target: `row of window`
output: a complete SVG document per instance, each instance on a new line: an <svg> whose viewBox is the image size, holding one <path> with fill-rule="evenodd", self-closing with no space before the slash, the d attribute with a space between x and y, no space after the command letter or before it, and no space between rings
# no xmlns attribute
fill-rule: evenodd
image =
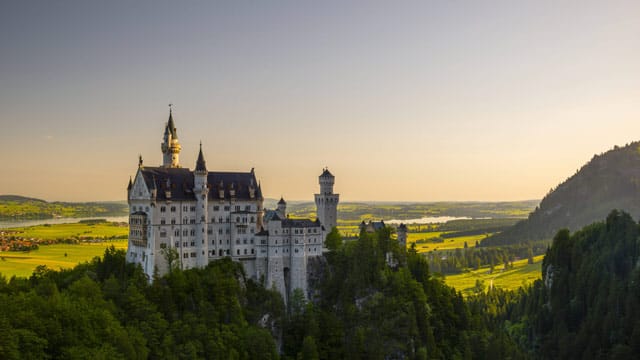
<svg viewBox="0 0 640 360"><path fill-rule="evenodd" d="M196 206L183 205L182 210L184 212L196 212ZM245 205L243 211L252 211L252 205ZM242 211L243 209L240 205L235 205L234 210L237 212ZM167 210L167 206L160 206L160 213L165 213ZM170 212L177 212L177 206L172 206L169 208ZM213 211L220 211L220 206L216 205L217 206L213 206ZM224 211L230 211L232 207L228 206L223 206ZM136 211L136 207L134 205L133 210ZM146 211L149 211L149 208L147 206ZM142 210L142 207L139 209Z"/></svg>

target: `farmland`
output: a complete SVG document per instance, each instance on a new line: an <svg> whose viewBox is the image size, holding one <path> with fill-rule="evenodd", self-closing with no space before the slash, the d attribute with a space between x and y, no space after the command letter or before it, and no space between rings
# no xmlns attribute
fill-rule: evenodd
<svg viewBox="0 0 640 360"><path fill-rule="evenodd" d="M476 289L477 280L484 285L485 290L491 286L508 290L515 290L524 284L528 284L540 278L541 274L541 266L544 255L534 257L534 264L528 264L527 259L519 260L513 262L513 267L506 270L496 268L493 273L489 273L489 267L483 267L477 270L466 270L460 274L445 276L445 283L453 287L458 291L462 292L465 296L473 294Z"/></svg>
<svg viewBox="0 0 640 360"><path fill-rule="evenodd" d="M39 265L45 265L49 268L56 270L63 268L71 268L79 263L91 260L94 257L103 255L106 247L113 245L118 249L126 249L127 245L127 240L115 240L96 243L64 244L56 244L40 246L38 250L34 250L27 252L0 252L0 274L8 278L12 276L29 277L35 268Z"/></svg>

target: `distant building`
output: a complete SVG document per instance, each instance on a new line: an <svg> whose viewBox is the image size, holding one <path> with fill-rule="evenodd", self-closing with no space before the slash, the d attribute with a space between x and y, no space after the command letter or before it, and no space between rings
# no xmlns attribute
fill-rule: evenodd
<svg viewBox="0 0 640 360"><path fill-rule="evenodd" d="M374 221L370 221L366 224L363 220L360 225L360 231L364 231L369 233L373 233L384 228L386 226L383 220L382 220L378 222Z"/></svg>
<svg viewBox="0 0 640 360"><path fill-rule="evenodd" d="M318 214L318 220L300 219L287 219L285 199L280 199L276 210L266 211L263 207L262 189L253 169L247 172L230 172L208 171L201 146L193 171L180 166L179 157L181 148L171 111L161 146L164 163L160 166L144 166L141 156L135 179L129 181L128 193L130 233L126 261L141 265L150 280L156 270L160 276L169 271L165 255L168 249L175 249L179 255L179 265L184 269L206 266L212 260L228 257L243 264L247 274L269 288L273 286L281 292L285 298L297 287L307 293L307 259L323 254L325 235L336 223L339 194L333 194L334 176L325 168L319 179L321 193L315 195Z"/></svg>

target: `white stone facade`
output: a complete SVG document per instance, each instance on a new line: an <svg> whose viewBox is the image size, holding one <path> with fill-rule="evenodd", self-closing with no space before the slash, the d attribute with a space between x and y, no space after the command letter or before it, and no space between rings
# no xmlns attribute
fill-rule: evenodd
<svg viewBox="0 0 640 360"><path fill-rule="evenodd" d="M242 263L248 276L260 281L267 287L274 287L282 293L286 300L294 289L301 288L307 295L307 258L321 255L326 249L324 245L325 236L337 219L337 195L329 193L326 187L326 169L320 177L322 200L318 206L318 220L300 219L289 219L286 215L286 204L282 198L277 210L270 210L265 213L261 188L256 179L253 169L248 172L208 172L201 149L194 171L180 167L178 160L180 147L171 114L165 130L163 149L163 166L147 167L140 161L135 178L128 186L128 201L130 209L130 233L126 261L140 264L151 280L154 274L163 275L169 271L164 249L175 249L180 259L178 266L184 269L206 266L209 261L226 257ZM329 226L323 226L322 219L327 219ZM330 184L333 189L333 178L331 174Z"/></svg>

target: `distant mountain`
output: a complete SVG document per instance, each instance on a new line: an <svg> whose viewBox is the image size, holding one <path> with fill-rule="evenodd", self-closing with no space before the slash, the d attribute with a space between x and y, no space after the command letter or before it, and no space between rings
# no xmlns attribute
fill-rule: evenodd
<svg viewBox="0 0 640 360"><path fill-rule="evenodd" d="M45 203L47 201L40 199L32 198L16 195L0 195L0 201L3 201L26 202L30 201L39 202Z"/></svg>
<svg viewBox="0 0 640 360"><path fill-rule="evenodd" d="M634 142L623 147L617 146L603 154L596 155L574 175L548 193L528 218L499 234L493 236L482 241L481 246L501 245L548 239L552 238L559 229L566 228L575 231L586 225L605 218L612 209L620 209L626 211L634 218L640 217L640 142Z"/></svg>
<svg viewBox="0 0 640 360"><path fill-rule="evenodd" d="M57 202L48 202L44 200L16 195L0 195L0 220L18 220L45 219L57 217L76 217L111 216L119 216L126 215L128 211L127 203L123 201L113 202L93 202L79 203Z"/></svg>

